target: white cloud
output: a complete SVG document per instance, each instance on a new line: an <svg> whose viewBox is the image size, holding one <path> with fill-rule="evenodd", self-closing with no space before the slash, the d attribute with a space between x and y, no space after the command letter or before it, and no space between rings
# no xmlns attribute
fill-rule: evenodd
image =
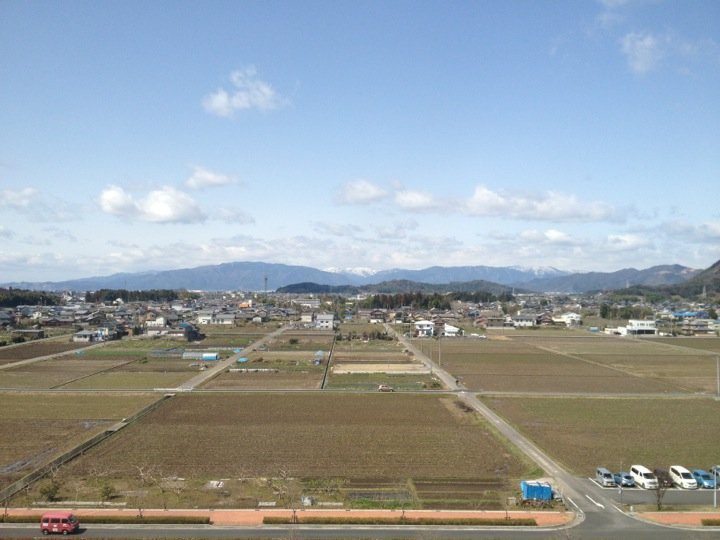
<svg viewBox="0 0 720 540"><path fill-rule="evenodd" d="M378 227L376 230L376 236L381 239L385 239L394 240L407 238L409 233L417 229L419 224L414 220L408 220L393 223L391 226L385 227Z"/></svg>
<svg viewBox="0 0 720 540"><path fill-rule="evenodd" d="M661 226L661 230L667 231L672 236L684 242L717 244L720 243L720 221L708 221L695 225L680 221L675 221Z"/></svg>
<svg viewBox="0 0 720 540"><path fill-rule="evenodd" d="M662 44L664 40L649 33L644 33L632 32L627 34L620 39L621 51L625 56L629 66L633 72L640 74L645 74L655 69L658 65L663 56Z"/></svg>
<svg viewBox="0 0 720 540"><path fill-rule="evenodd" d="M32 187L28 187L17 191L8 189L0 191L0 207L7 207L15 209L23 209L28 208L38 194L38 190Z"/></svg>
<svg viewBox="0 0 720 540"><path fill-rule="evenodd" d="M100 199L100 205L103 211L110 214L130 219L135 218L148 222L159 223L194 223L204 221L206 217L197 204L189 195L170 186L164 186L159 189L149 192L144 198L137 201L120 186L111 185L101 192Z"/></svg>
<svg viewBox="0 0 720 540"><path fill-rule="evenodd" d="M527 240L536 243L555 245L581 245L580 241L565 232L554 229L549 229L544 231L530 230L525 230L520 233L520 239Z"/></svg>
<svg viewBox="0 0 720 540"><path fill-rule="evenodd" d="M336 197L337 201L344 204L367 204L381 200L388 196L388 192L379 186L367 180L361 179L346 182L339 190Z"/></svg>
<svg viewBox="0 0 720 540"><path fill-rule="evenodd" d="M601 202L584 202L579 200L573 195L554 192L533 196L512 195L493 191L481 185L476 187L472 196L464 205L464 211L469 215L486 217L497 216L515 219L526 219L552 221L568 221L589 222L618 221L621 217L618 212L609 205Z"/></svg>
<svg viewBox="0 0 720 540"><path fill-rule="evenodd" d="M252 109L256 109L265 111L277 109L286 105L288 101L278 94L269 83L258 79L255 67L251 66L232 72L230 76L230 80L233 86L230 91L220 88L215 92L208 95L204 98L202 104L206 111L212 114L223 117L230 117L237 111Z"/></svg>
<svg viewBox="0 0 720 540"><path fill-rule="evenodd" d="M11 239L15 237L15 233L11 230L2 225L0 225L0 238L9 239Z"/></svg>
<svg viewBox="0 0 720 540"><path fill-rule="evenodd" d="M356 225L352 224L346 224L326 222L315 222L312 224L314 230L321 235L329 234L335 236L349 238L353 238L363 231L362 229Z"/></svg>
<svg viewBox="0 0 720 540"><path fill-rule="evenodd" d="M628 233L626 234L608 235L606 243L606 248L615 251L625 251L636 250L644 248L652 247L652 242L649 240L637 234Z"/></svg>
<svg viewBox="0 0 720 540"><path fill-rule="evenodd" d="M250 224L255 222L254 218L241 209L227 208L221 208L217 210L217 216L220 220L230 224L234 224L243 225Z"/></svg>
<svg viewBox="0 0 720 540"><path fill-rule="evenodd" d="M219 173L214 172L204 168L197 166L193 168L193 174L185 181L185 186L192 189L202 189L208 187L224 186L235 183L237 180L233 177Z"/></svg>
<svg viewBox="0 0 720 540"><path fill-rule="evenodd" d="M130 195L124 191L121 187L115 185L111 185L102 191L100 198L100 205L102 210L106 213L127 218L135 216L139 212L139 208Z"/></svg>
<svg viewBox="0 0 720 540"><path fill-rule="evenodd" d="M412 190L402 190L395 193L395 203L402 208L408 210L417 210L424 211L436 209L442 205L429 193Z"/></svg>

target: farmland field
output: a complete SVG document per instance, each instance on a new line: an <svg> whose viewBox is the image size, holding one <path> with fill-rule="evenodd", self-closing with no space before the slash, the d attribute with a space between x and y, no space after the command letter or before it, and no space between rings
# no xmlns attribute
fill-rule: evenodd
<svg viewBox="0 0 720 540"><path fill-rule="evenodd" d="M337 341L335 345L335 350L342 352L360 353L364 352L373 353L382 353L393 352L397 354L401 351L399 343L393 340L367 340L353 339L352 341L348 340Z"/></svg>
<svg viewBox="0 0 720 540"><path fill-rule="evenodd" d="M428 374L395 374L391 373L343 374L339 374L331 373L328 380L327 388L332 389L363 390L376 390L380 384L389 385L395 390L400 391L417 391L429 389L440 389L444 387L439 380Z"/></svg>
<svg viewBox="0 0 720 540"><path fill-rule="evenodd" d="M202 389L223 390L242 390L319 389L321 384L324 371L324 367L311 366L303 370L270 372L225 372L214 378L204 385Z"/></svg>
<svg viewBox="0 0 720 540"><path fill-rule="evenodd" d="M237 364L234 368L249 371L226 371L209 381L204 387L210 389L316 389L320 387L327 362L327 352L318 358L322 358L322 364L314 365L315 354L309 351L269 351L267 352L253 352L248 357L248 363Z"/></svg>
<svg viewBox="0 0 720 540"><path fill-rule="evenodd" d="M17 346L8 346L0 347L0 365L23 360L50 355L83 348L89 345L84 343L72 343L67 339L41 340L28 342Z"/></svg>
<svg viewBox="0 0 720 540"><path fill-rule="evenodd" d="M372 486L386 482L402 483L414 478L425 482L454 480L458 482L489 478L497 480L496 471L502 468L507 474L501 480L504 486L508 478L515 479L529 472L528 466L493 436L475 414L457 406L452 397L385 394L353 395L329 394L246 394L178 395L112 438L102 443L68 466L68 477L84 478L91 469L109 471L109 477L120 483L129 481L137 472L137 465L152 468L161 476L187 478L187 485L201 485L212 479L228 479L225 497L239 499L248 496L238 479L265 479L268 483L290 478L323 483L340 479ZM190 499L176 504L193 504Z"/></svg>
<svg viewBox="0 0 720 540"><path fill-rule="evenodd" d="M70 389L79 390L83 389L96 390L151 390L155 388L174 388L197 374L193 372L183 372L169 371L165 372L149 371L126 371L114 370L100 373L64 385L62 389Z"/></svg>
<svg viewBox="0 0 720 540"><path fill-rule="evenodd" d="M531 398L508 398L488 397L482 398L485 403L507 419L548 453L579 475L588 475L598 466L605 466L615 471L632 464L640 463L650 467L667 467L672 463L681 463L690 468L706 468L718 461L717 437L699 435L720 433L720 402L707 399Z"/></svg>
<svg viewBox="0 0 720 540"><path fill-rule="evenodd" d="M53 388L96 373L114 368L132 360L125 358L114 358L87 360L72 356L63 356L14 367L2 371L0 377L0 386L4 388Z"/></svg>
<svg viewBox="0 0 720 540"><path fill-rule="evenodd" d="M688 350L689 354L634 355L609 355L587 354L581 355L586 359L618 368L628 372L659 380L663 380L686 391L695 392L699 391L708 392L715 392L716 384L715 377L716 365L714 357L706 355L700 356L692 354L692 350Z"/></svg>
<svg viewBox="0 0 720 540"><path fill-rule="evenodd" d="M415 340L415 345L436 360L440 359L441 366L459 379L467 388L478 391L577 392L600 393L647 393L680 391L680 388L665 381L633 376L626 373L535 347L530 343L512 340L482 340L462 339L458 340L442 340L440 357L437 342L433 340ZM535 339L534 343L543 340Z"/></svg>
<svg viewBox="0 0 720 540"><path fill-rule="evenodd" d="M156 400L156 395L69 395L24 393L0 394L0 488L6 486L44 463L63 450L71 447Z"/></svg>
<svg viewBox="0 0 720 540"><path fill-rule="evenodd" d="M710 352L711 353L720 353L720 338L716 337L677 337L673 338L652 338L651 342L678 347L682 347L692 349L697 349Z"/></svg>
<svg viewBox="0 0 720 540"><path fill-rule="evenodd" d="M310 351L323 350L328 351L332 345L335 335L331 332L318 330L300 331L295 331L287 331L271 340L267 344L267 348L272 351Z"/></svg>

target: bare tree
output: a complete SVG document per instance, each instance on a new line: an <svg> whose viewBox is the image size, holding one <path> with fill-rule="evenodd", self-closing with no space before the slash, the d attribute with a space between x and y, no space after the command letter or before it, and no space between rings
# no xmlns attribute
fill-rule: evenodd
<svg viewBox="0 0 720 540"><path fill-rule="evenodd" d="M156 482L155 473L155 467L145 464L141 465L135 465L136 473L140 489L138 491L136 499L138 510L138 517L143 519L144 501L147 489Z"/></svg>
<svg viewBox="0 0 720 540"><path fill-rule="evenodd" d="M657 486L654 491L655 495L657 510L662 512L663 506L663 500L666 492L669 486L667 483L662 481L658 478Z"/></svg>

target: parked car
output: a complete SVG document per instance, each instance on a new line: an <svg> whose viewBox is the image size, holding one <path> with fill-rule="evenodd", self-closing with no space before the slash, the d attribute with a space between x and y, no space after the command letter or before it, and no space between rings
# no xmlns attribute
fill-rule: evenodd
<svg viewBox="0 0 720 540"><path fill-rule="evenodd" d="M394 392L394 388L392 386L385 384L380 384L378 387L378 391L383 392Z"/></svg>
<svg viewBox="0 0 720 540"><path fill-rule="evenodd" d="M695 479L688 469L680 465L672 465L669 469L670 478L675 486L684 489L697 489L698 485Z"/></svg>
<svg viewBox="0 0 720 540"><path fill-rule="evenodd" d="M667 469L661 468L657 468L653 471L657 479L658 483L660 487L673 487L673 481Z"/></svg>
<svg viewBox="0 0 720 540"><path fill-rule="evenodd" d="M595 475L595 479L598 484L604 487L613 487L616 485L612 474L609 470L603 467L597 467Z"/></svg>
<svg viewBox="0 0 720 540"><path fill-rule="evenodd" d="M78 532L80 525L79 521L72 513L64 511L50 511L52 512L47 512L41 516L40 527L42 534L47 535L51 533L57 533L65 535L72 533Z"/></svg>
<svg viewBox="0 0 720 540"><path fill-rule="evenodd" d="M613 475L615 483L619 486L624 487L635 487L635 482L632 476L627 472L621 471Z"/></svg>
<svg viewBox="0 0 720 540"><path fill-rule="evenodd" d="M707 471L700 469L692 470L692 474L696 481L699 489L700 488L715 489L716 485L716 481Z"/></svg>
<svg viewBox="0 0 720 540"><path fill-rule="evenodd" d="M645 489L654 489L658 487L658 481L656 476L646 467L642 465L632 465L630 469L630 473L637 485Z"/></svg>
<svg viewBox="0 0 720 540"><path fill-rule="evenodd" d="M716 481L720 481L720 465L715 465L710 468L710 473Z"/></svg>

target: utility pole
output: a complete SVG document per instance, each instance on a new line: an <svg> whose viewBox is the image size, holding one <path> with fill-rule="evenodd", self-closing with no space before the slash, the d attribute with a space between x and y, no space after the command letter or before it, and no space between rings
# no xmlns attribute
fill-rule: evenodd
<svg viewBox="0 0 720 540"><path fill-rule="evenodd" d="M719 400L720 398L720 356L716 356L716 374L717 390L717 394Z"/></svg>

